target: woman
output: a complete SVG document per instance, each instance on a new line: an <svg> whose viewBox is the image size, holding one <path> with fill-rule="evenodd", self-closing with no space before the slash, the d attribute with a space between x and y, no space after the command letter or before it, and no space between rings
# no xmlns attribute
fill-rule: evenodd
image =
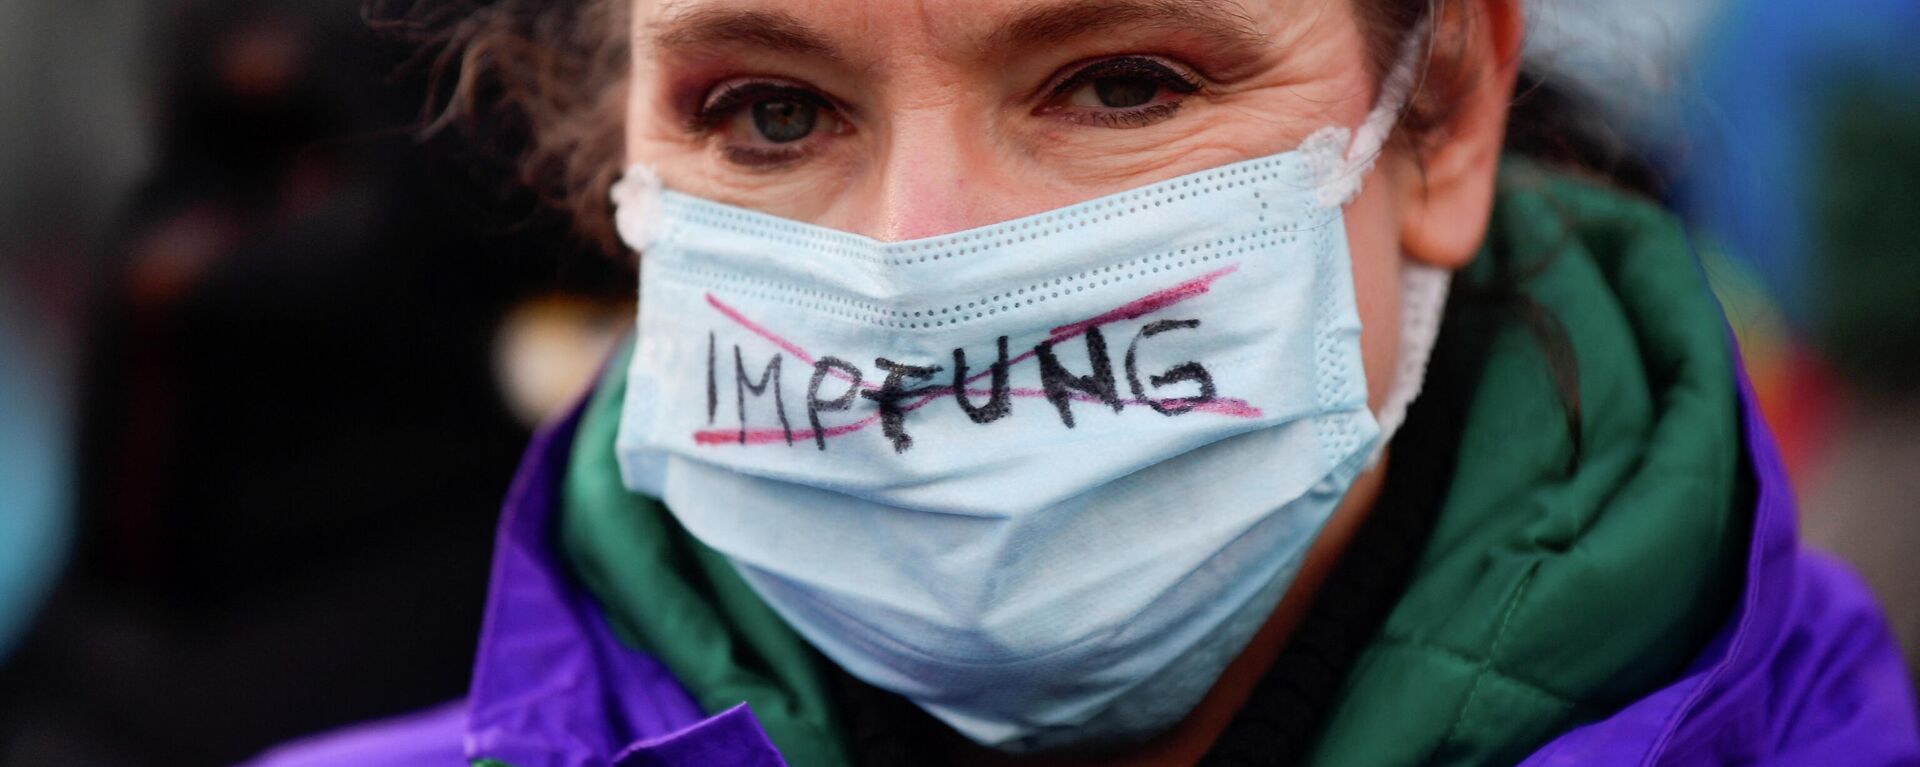
<svg viewBox="0 0 1920 767"><path fill-rule="evenodd" d="M1123 764L1896 763L1920 758L1911 694L1876 608L1851 575L1794 546L1789 492L1682 233L1667 214L1626 192L1503 154L1523 26L1518 0L1090 0L891 3L607 0L574 14L501 7L460 27L472 82L493 65L539 136L530 178L555 180L593 233L610 221L642 266L638 332L579 409L535 442L507 503L473 687L464 703L283 750L270 764ZM541 31L547 47L519 45L497 25Z"/></svg>

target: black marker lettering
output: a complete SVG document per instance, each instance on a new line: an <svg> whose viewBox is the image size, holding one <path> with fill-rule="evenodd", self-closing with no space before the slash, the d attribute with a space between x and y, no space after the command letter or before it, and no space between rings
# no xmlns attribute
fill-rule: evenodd
<svg viewBox="0 0 1920 767"><path fill-rule="evenodd" d="M855 365L834 357L823 357L816 362L808 390L808 415L817 449L825 451L825 431L818 413L843 411L849 409L854 402L860 389L863 378L861 370ZM819 393L823 383L833 370L840 371L847 376L850 383L846 391L834 400L820 400Z"/></svg>
<svg viewBox="0 0 1920 767"><path fill-rule="evenodd" d="M1075 424L1071 410L1072 391L1079 391L1096 397L1111 406L1116 413L1121 411L1124 405L1117 395L1117 387L1104 338L1098 328L1089 328L1084 335L1092 369L1089 376L1076 376L1068 372L1060 363L1053 351L1054 341L1049 341L1038 345L1035 350L1039 361L1041 381L1047 399L1056 407L1063 423L1071 429Z"/></svg>
<svg viewBox="0 0 1920 767"><path fill-rule="evenodd" d="M986 405L977 407L970 402L966 389L969 372L964 349L954 348L954 377L953 390L960 407L977 424L988 424L1010 414L1008 338L1002 335L998 340L998 360L990 367L992 380L990 399Z"/></svg>
<svg viewBox="0 0 1920 767"><path fill-rule="evenodd" d="M784 432L787 444L791 445L793 440L791 428L785 414L780 385L780 374L782 355L776 353L764 370L757 384L749 382L740 347L736 344L733 349L736 362L736 384L737 404L740 421L739 440L742 445L747 443L747 419L745 405L747 392L751 391L756 397L764 395L771 385L779 422Z"/></svg>
<svg viewBox="0 0 1920 767"><path fill-rule="evenodd" d="M1199 391L1197 397L1183 398L1154 399L1148 396L1138 374L1137 363L1137 350L1140 342L1170 330L1198 328L1202 323L1197 320L1165 320L1152 323L1143 327L1129 346L1124 362L1127 375L1134 397L1145 402L1162 415L1177 416L1193 410L1196 406L1213 401L1216 395L1214 383L1208 371L1197 362L1186 362L1168 369L1165 373L1151 376L1149 380L1156 389L1173 384L1190 381L1198 383ZM1168 402L1181 403L1169 406Z"/></svg>
<svg viewBox="0 0 1920 767"><path fill-rule="evenodd" d="M884 358L878 358L875 365L888 373L879 390L862 392L863 396L873 400L878 404L883 430L892 443L897 453L903 453L912 447L912 438L904 431L905 410L900 406L902 400L927 393L928 388L905 389L902 384L908 379L920 380L930 378L942 369L936 366L903 365Z"/></svg>
<svg viewBox="0 0 1920 767"><path fill-rule="evenodd" d="M716 363L716 355L717 341L715 333L709 332L709 348L707 386L707 400L710 426L716 421L718 403Z"/></svg>

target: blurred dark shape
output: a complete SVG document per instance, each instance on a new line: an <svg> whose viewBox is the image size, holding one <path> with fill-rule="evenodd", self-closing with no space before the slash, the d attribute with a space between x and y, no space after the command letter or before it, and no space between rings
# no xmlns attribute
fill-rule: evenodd
<svg viewBox="0 0 1920 767"><path fill-rule="evenodd" d="M494 336L501 317L520 297L553 290L602 296L631 290L620 267L572 250L526 201L495 196L486 152L415 141L424 84L393 75L407 52L377 39L360 18L358 0L185 3L154 47L168 57L154 175L133 199L104 259L89 332L78 462L80 535L72 564L38 624L0 671L0 763L28 765L228 764L287 738L437 703L464 693L484 594L496 510L527 433L502 404L492 370Z"/></svg>
<svg viewBox="0 0 1920 767"><path fill-rule="evenodd" d="M1814 271L1815 330L1826 359L1850 382L1880 395L1920 393L1920 75L1898 80L1867 75L1831 87L1824 107L1812 211L1820 256Z"/></svg>
<svg viewBox="0 0 1920 767"><path fill-rule="evenodd" d="M1835 123L1833 94L1858 86L1881 90L1874 98L1890 101L1907 98L1920 83L1920 55L1911 42L1920 31L1920 4L1910 0L1730 0L1695 57L1698 81L1683 104L1684 140L1677 164L1685 170L1675 202L1691 221L1755 269L1795 329L1805 331L1817 325L1817 273L1827 256L1819 219L1820 199L1830 178L1823 172L1825 131Z"/></svg>
<svg viewBox="0 0 1920 767"><path fill-rule="evenodd" d="M1830 451L1823 458L1817 480L1807 484L1804 522L1808 539L1847 558L1877 590L1920 683L1920 578L1915 577L1914 552L1920 548L1920 519L1914 499L1920 492L1920 477L1912 469L1920 460L1920 69L1889 78L1883 73L1852 71L1826 91L1816 161L1820 169L1810 212L1820 255L1813 267L1811 297L1815 338L1822 357L1845 383L1849 395L1835 423Z"/></svg>
<svg viewBox="0 0 1920 767"><path fill-rule="evenodd" d="M66 556L71 533L70 484L66 468L70 455L58 376L35 332L46 324L26 311L17 290L0 274L0 658L6 657L36 616Z"/></svg>

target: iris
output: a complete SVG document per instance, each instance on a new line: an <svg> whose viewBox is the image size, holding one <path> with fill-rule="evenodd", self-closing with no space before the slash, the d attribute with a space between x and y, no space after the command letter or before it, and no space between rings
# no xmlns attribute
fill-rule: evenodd
<svg viewBox="0 0 1920 767"><path fill-rule="evenodd" d="M1161 88L1160 84L1154 81L1142 78L1102 78L1094 80L1092 84L1095 94L1102 106L1113 108L1121 108L1134 107L1146 104L1152 100Z"/></svg>
<svg viewBox="0 0 1920 767"><path fill-rule="evenodd" d="M806 137L813 131L818 119L818 109L815 105L795 99L770 99L753 103L751 110L754 127L767 141L774 143L789 143Z"/></svg>

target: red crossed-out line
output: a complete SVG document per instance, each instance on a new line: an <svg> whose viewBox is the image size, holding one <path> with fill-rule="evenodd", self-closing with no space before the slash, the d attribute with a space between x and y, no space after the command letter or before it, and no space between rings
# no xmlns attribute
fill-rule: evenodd
<svg viewBox="0 0 1920 767"><path fill-rule="evenodd" d="M1096 327L1143 317L1209 292L1214 282L1238 270L1234 264L1137 299L1085 320L1057 327L1049 333L1048 343L1057 343L1073 339ZM816 435L813 430L747 429L743 437L739 429L709 429L694 432L695 444L710 446L813 441ZM756 322L709 292L705 301L731 321L807 365L814 366L817 359L800 346ZM1192 404L1195 411L1246 419L1262 417L1262 411L1241 399L1219 399ZM844 425L821 429L820 437L831 439L860 431L880 422L877 414ZM953 393L953 386L928 388L921 398L902 405L903 412L911 412ZM1022 398L1046 398L1043 389L1009 388L1008 396ZM1036 356L1038 350L1028 350L1008 360L1009 369ZM1078 392L1069 396L1076 402L1105 404L1098 397ZM969 387L992 374L992 366L964 380ZM989 397L992 391L967 389L970 397ZM851 382L841 370L829 368L829 374ZM1149 404L1141 400L1124 400L1122 405L1143 406ZM1181 399L1162 400L1162 405L1181 406ZM870 391L879 389L878 385L865 381L861 387Z"/></svg>

